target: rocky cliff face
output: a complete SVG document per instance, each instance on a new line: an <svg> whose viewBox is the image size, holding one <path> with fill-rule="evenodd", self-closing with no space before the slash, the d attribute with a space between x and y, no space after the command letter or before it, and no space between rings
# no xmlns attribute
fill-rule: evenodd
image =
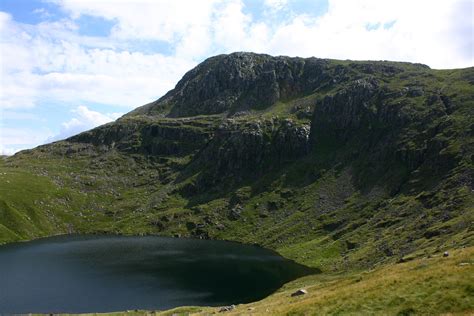
<svg viewBox="0 0 474 316"><path fill-rule="evenodd" d="M213 127L215 123L211 120L206 122L192 119L171 120L163 119L158 120L125 120L118 124L108 124L87 132L71 137L69 141L77 143L90 143L96 146L102 146L109 149L116 149L125 153L136 153L153 156L184 156L192 153L203 147L213 135Z"/></svg>
<svg viewBox="0 0 474 316"><path fill-rule="evenodd" d="M277 169L287 163L292 162L308 154L310 150L309 134L310 130L309 124L295 122L290 119L274 119L258 120L252 122L238 121L230 119L226 120L218 127L213 138L199 155L195 162L195 166L204 170L199 179L201 188L207 188L220 183L225 179L229 179L234 183L238 183L247 178L254 178L262 176L271 169Z"/></svg>
<svg viewBox="0 0 474 316"><path fill-rule="evenodd" d="M319 90L329 89L352 79L355 76L381 74L388 77L392 77L404 71L402 62L397 64L385 63L355 63L343 65L322 59L314 58L294 58L283 56L274 57L267 55L248 53L235 53L228 55L219 55L206 60L184 75L175 88L158 100L134 110L125 116L129 117L140 115L159 115L173 117L182 117L225 113L232 114L243 111L264 109L278 102L292 99L313 93ZM426 69L425 65L410 64L411 67Z"/></svg>
<svg viewBox="0 0 474 316"><path fill-rule="evenodd" d="M327 61L321 59L311 58L306 59L300 58L278 57L248 53L235 53L230 55L220 55L208 59L184 75L173 90L157 101L131 112L129 116L141 114L152 115L163 112L169 109L168 116L173 117L179 117L215 114L228 112L233 113L255 109L263 109L274 104L280 100L286 100L301 95L307 94L323 84L327 84L331 79L325 71L327 67Z"/></svg>
<svg viewBox="0 0 474 316"><path fill-rule="evenodd" d="M211 57L184 75L174 89L158 100L132 111L117 122L71 138L72 142L90 142L96 145L104 145L126 152L157 156L193 156L185 174L199 173L197 189L189 190L195 193L228 180L235 184L259 176L310 155L318 155L328 147L345 154L337 159L365 166L372 164L377 168L357 167L359 178L384 174L394 163L411 172L428 160L435 171L448 170L446 161L457 161L455 157L441 159L437 154L450 144L435 139L446 120L457 106L446 93L429 86L421 78L434 79L426 66L417 64L378 62L338 62L313 58L276 57L249 53L235 53ZM398 191L402 176L389 191Z"/></svg>
<svg viewBox="0 0 474 316"><path fill-rule="evenodd" d="M474 69L444 71L432 70L423 65L391 62L361 62L279 57L249 53L235 53L210 58L187 73L170 92L158 100L135 110L116 121L57 143L19 154L7 162L15 168L24 168L48 177L69 192L54 198L68 211L61 217L68 229L80 232L158 233L168 235L231 239L262 244L292 255L309 254L297 260L326 269L338 269L346 265L366 265L403 256L422 248L439 247L449 242L467 243L472 201L473 150ZM10 232L15 228L1 219ZM37 208L39 202L33 201L30 209Z"/></svg>

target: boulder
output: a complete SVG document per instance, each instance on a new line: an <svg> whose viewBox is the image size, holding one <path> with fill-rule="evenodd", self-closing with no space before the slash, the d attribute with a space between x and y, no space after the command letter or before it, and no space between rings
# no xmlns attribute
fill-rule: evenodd
<svg viewBox="0 0 474 316"><path fill-rule="evenodd" d="M303 289L300 289L296 291L291 294L291 297L294 297L304 295L308 293L307 290Z"/></svg>
<svg viewBox="0 0 474 316"><path fill-rule="evenodd" d="M424 91L422 87L415 86L417 87L408 87L407 90L407 96L411 97L415 97L422 96L424 95Z"/></svg>
<svg viewBox="0 0 474 316"><path fill-rule="evenodd" d="M228 215L228 218L233 221L237 220L241 217L242 207L239 205L237 205L231 209Z"/></svg>
<svg viewBox="0 0 474 316"><path fill-rule="evenodd" d="M219 309L219 312L224 312L231 311L235 309L235 305L232 305L228 306L224 306Z"/></svg>

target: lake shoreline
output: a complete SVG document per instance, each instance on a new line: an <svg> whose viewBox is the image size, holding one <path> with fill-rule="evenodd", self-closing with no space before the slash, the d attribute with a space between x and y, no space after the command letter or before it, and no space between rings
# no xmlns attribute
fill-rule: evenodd
<svg viewBox="0 0 474 316"><path fill-rule="evenodd" d="M319 273L319 270L301 265L280 256L276 252L253 245L225 241L151 236L88 235L73 234L41 238L29 242L11 243L0 247L0 270L9 271L0 287L6 296L0 299L0 312L28 313L32 311L107 312L132 308L165 309L185 305L214 306L248 303L267 297L287 283L300 277ZM84 297L67 294L76 292L87 293ZM113 308L116 304L123 307Z"/></svg>

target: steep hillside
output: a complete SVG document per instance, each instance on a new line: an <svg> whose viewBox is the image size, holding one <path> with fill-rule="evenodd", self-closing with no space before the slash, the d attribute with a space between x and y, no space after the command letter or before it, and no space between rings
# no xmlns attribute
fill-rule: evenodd
<svg viewBox="0 0 474 316"><path fill-rule="evenodd" d="M25 151L0 162L0 243L62 233L97 233L150 234L238 240L271 248L290 258L325 271L344 271L404 260L448 249L474 245L473 233L474 69L434 70L419 64L388 62L363 62L277 57L247 53L234 53L210 58L186 74L176 87L158 100L133 111L118 120L62 141Z"/></svg>

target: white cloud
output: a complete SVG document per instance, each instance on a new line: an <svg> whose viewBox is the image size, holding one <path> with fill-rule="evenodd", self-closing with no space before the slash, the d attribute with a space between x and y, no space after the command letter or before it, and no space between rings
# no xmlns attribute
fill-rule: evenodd
<svg viewBox="0 0 474 316"><path fill-rule="evenodd" d="M421 62L435 68L469 67L474 65L473 38L473 4L471 0L438 1L434 0L361 0L355 1L329 0L328 11L319 17L291 12L291 0L263 0L265 10L271 10L271 18L255 20L255 15L246 11L242 0L207 0L203 1L183 0L168 1L162 0L50 0L59 5L66 14L62 19L33 25L17 23L9 14L0 11L0 109L32 108L43 102L49 101L66 106L95 103L117 106L119 112L153 101L173 87L184 73L207 56L235 51L252 51L277 55L347 59L379 59ZM102 18L112 22L113 26L108 37L80 36L80 17L85 15ZM62 135L93 127L92 120L76 109L75 117L62 126ZM158 51L142 52L136 41L162 42L172 48L166 53ZM39 9L36 14L47 13Z"/></svg>
<svg viewBox="0 0 474 316"><path fill-rule="evenodd" d="M156 99L170 89L186 70L195 65L192 60L158 54L144 54L140 52L117 51L104 48L92 48L70 41L55 37L49 32L44 31L48 25L54 30L61 32L72 32L76 28L69 22L65 22L49 24L43 23L36 27L15 23L7 14L0 14L0 25L2 33L0 44L1 57L0 62L0 103L3 108L32 108L39 100L50 99L63 102L93 102L133 108Z"/></svg>
<svg viewBox="0 0 474 316"><path fill-rule="evenodd" d="M34 10L33 9L33 13L38 15L39 16L43 19L52 18L50 17L54 16L45 9L43 8L39 8Z"/></svg>
<svg viewBox="0 0 474 316"><path fill-rule="evenodd" d="M82 105L71 111L74 113L74 117L66 122L62 123L60 131L58 134L48 138L45 142L50 142L60 140L74 135L79 133L107 123L112 121L123 115L125 113L110 113L104 114L89 109L85 106Z"/></svg>
<svg viewBox="0 0 474 316"><path fill-rule="evenodd" d="M466 10L467 1L379 1L369 0L353 1L331 0L327 13L317 19L303 15L297 16L278 27L269 40L268 50L270 53L345 59L376 59L408 61L425 63L435 68L467 67L472 65L474 60L473 47L473 29L472 10ZM378 25L377 29L369 30L366 25ZM392 25L389 28L383 26Z"/></svg>
<svg viewBox="0 0 474 316"><path fill-rule="evenodd" d="M173 42L178 38L182 36L196 27L210 26L211 18L213 6L219 1L213 0L202 0L198 1L190 0L139 0L135 1L113 0L56 0L56 2L74 18L84 15L94 16L117 21L111 32L112 37L123 39L136 39L138 38L160 40L169 42Z"/></svg>
<svg viewBox="0 0 474 316"><path fill-rule="evenodd" d="M46 120L45 119L40 117L36 114L31 113L22 111L13 111L3 110L0 112L2 120L1 122L5 122L3 121L8 120L14 121L12 120L21 121L37 121L46 122Z"/></svg>
<svg viewBox="0 0 474 316"><path fill-rule="evenodd" d="M2 126L0 128L0 155L11 155L21 150L34 147L38 145L43 144L45 139L52 136L52 132L46 128L35 129L29 128L13 128Z"/></svg>
<svg viewBox="0 0 474 316"><path fill-rule="evenodd" d="M272 10L280 10L286 6L287 6L288 2L288 0L264 0L264 5L268 7Z"/></svg>
<svg viewBox="0 0 474 316"><path fill-rule="evenodd" d="M257 22L253 20L251 15L243 13L244 4L239 0L227 1L219 9L214 16L212 33L213 37L213 46L215 53L228 53L236 51L250 51L260 53L268 53L270 33L270 26L263 22Z"/></svg>
<svg viewBox="0 0 474 316"><path fill-rule="evenodd" d="M5 145L0 144L0 155L3 155L10 156L16 153L18 150L11 148L3 146Z"/></svg>
<svg viewBox="0 0 474 316"><path fill-rule="evenodd" d="M13 128L2 126L0 128L0 155L12 155L21 150L34 147L46 143L61 140L79 133L107 123L113 121L125 113L109 113L103 114L99 112L91 110L88 107L81 105L72 110L73 118L67 121L62 123L60 128L59 133L55 134L50 130L46 128L35 129L31 128ZM6 112L2 112L2 119L41 120L37 117L26 113Z"/></svg>
<svg viewBox="0 0 474 316"><path fill-rule="evenodd" d="M250 38L249 29L248 29L251 23L251 18L249 15L245 15L242 11L243 5L240 1L234 1L231 3L222 7L220 11L216 14L214 39L216 44L226 50L233 50L237 47L242 47L244 43L243 42Z"/></svg>

